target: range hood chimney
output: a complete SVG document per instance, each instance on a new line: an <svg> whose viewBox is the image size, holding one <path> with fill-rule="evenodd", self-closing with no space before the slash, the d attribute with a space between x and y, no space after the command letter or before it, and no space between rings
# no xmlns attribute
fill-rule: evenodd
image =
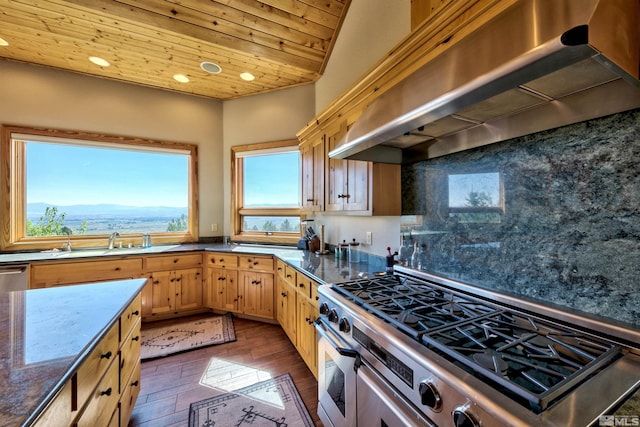
<svg viewBox="0 0 640 427"><path fill-rule="evenodd" d="M452 46L370 103L329 156L389 163L406 163L438 156L640 107L640 0L519 0L492 20Z"/></svg>

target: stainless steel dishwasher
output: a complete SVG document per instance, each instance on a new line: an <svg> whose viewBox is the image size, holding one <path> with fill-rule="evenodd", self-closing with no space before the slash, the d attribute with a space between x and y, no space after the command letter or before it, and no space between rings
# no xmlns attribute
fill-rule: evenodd
<svg viewBox="0 0 640 427"><path fill-rule="evenodd" d="M16 291L28 289L28 264L8 264L4 265L0 265L0 292Z"/></svg>

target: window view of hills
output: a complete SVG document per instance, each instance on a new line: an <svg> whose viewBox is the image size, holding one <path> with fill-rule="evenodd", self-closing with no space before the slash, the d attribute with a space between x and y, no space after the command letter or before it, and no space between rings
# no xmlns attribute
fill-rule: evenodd
<svg viewBox="0 0 640 427"><path fill-rule="evenodd" d="M188 212L188 208L156 206L145 207L108 204L55 206L45 203L28 203L27 208L27 229L30 223L36 226L40 224L55 223L59 229L64 226L72 230L72 234L108 234L116 231L120 233L146 233L174 231L183 231L187 229L186 225ZM30 235L37 235L42 234L36 231ZM56 208L55 215L51 212Z"/></svg>

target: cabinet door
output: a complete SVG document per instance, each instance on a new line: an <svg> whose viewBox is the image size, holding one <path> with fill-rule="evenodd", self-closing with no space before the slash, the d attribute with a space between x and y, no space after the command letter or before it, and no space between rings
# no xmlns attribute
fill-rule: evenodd
<svg viewBox="0 0 640 427"><path fill-rule="evenodd" d="M242 307L242 313L274 319L274 283L273 274L244 271L240 271L240 275L243 294L241 295Z"/></svg>
<svg viewBox="0 0 640 427"><path fill-rule="evenodd" d="M151 287L151 306L150 311L152 315L168 313L173 312L175 308L175 276L174 272L165 271L161 272L154 272L149 277L149 283L146 285Z"/></svg>
<svg viewBox="0 0 640 427"><path fill-rule="evenodd" d="M348 160L346 167L347 180L346 187L346 196L344 200L343 210L348 211L366 211L369 207L369 163L364 161Z"/></svg>
<svg viewBox="0 0 640 427"><path fill-rule="evenodd" d="M343 203L346 192L346 173L347 161L342 159L328 158L327 154L327 176L326 183L327 187L326 196L327 197L325 209L328 211L341 211L343 208ZM337 144L341 133L339 133L328 137L327 148L327 153L333 149Z"/></svg>
<svg viewBox="0 0 640 427"><path fill-rule="evenodd" d="M237 282L237 272L233 270L227 270L223 268L208 268L207 290L208 308L237 312L238 310L238 298L239 298Z"/></svg>
<svg viewBox="0 0 640 427"><path fill-rule="evenodd" d="M279 276L277 279L277 293L276 297L277 305L276 309L278 321L294 345L295 345L297 341L296 332L297 328L296 319L296 293L295 289Z"/></svg>
<svg viewBox="0 0 640 427"><path fill-rule="evenodd" d="M307 299L300 297L297 300L297 348L302 358L317 378L317 334L315 329L314 322L318 316L318 311Z"/></svg>
<svg viewBox="0 0 640 427"><path fill-rule="evenodd" d="M325 137L322 135L314 139L300 145L301 158L302 180L302 208L306 211L320 211L324 210L324 180L325 158Z"/></svg>
<svg viewBox="0 0 640 427"><path fill-rule="evenodd" d="M201 268L192 268L190 269L177 270L175 273L176 295L176 310L190 310L200 308L203 306L203 293L202 270Z"/></svg>

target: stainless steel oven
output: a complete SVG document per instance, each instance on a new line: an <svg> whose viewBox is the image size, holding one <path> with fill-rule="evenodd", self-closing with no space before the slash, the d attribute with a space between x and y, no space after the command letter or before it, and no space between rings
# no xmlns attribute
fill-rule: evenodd
<svg viewBox="0 0 640 427"><path fill-rule="evenodd" d="M381 376L373 369L369 367L366 363L362 363L358 369L356 378L357 386L357 425L364 426L395 427L410 426L436 426L418 413L406 399L399 393Z"/></svg>
<svg viewBox="0 0 640 427"><path fill-rule="evenodd" d="M348 344L319 322L315 324L318 332L318 384L319 396L318 415L326 427L351 427L356 425L356 364L359 364L359 355L349 348Z"/></svg>

